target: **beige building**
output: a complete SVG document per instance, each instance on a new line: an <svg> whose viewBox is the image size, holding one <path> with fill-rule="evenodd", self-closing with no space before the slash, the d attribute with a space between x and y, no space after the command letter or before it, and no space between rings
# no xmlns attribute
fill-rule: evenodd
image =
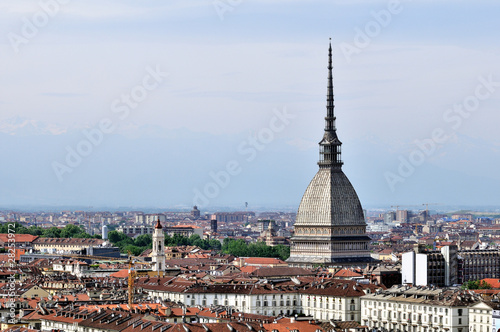
<svg viewBox="0 0 500 332"><path fill-rule="evenodd" d="M480 301L469 307L469 331L474 332L487 332L492 331L496 332L500 327L495 326L496 320L500 319L500 302ZM498 324L500 326L500 320Z"/></svg>
<svg viewBox="0 0 500 332"><path fill-rule="evenodd" d="M105 241L101 239L87 238L37 238L33 243L33 248L38 251L48 253L59 253L63 252L68 253L80 253L84 250L88 250L89 247L94 246L101 246Z"/></svg>
<svg viewBox="0 0 500 332"><path fill-rule="evenodd" d="M361 299L361 324L373 329L380 331L442 332L464 332L469 331L469 320L468 307L475 303L478 299L467 292L441 288L395 286L389 289L365 295Z"/></svg>
<svg viewBox="0 0 500 332"><path fill-rule="evenodd" d="M202 239L203 237L203 228L202 228L198 226L177 225L177 226L168 227L164 227L163 229L166 234L172 237L177 234L186 237L190 237L191 235L198 234Z"/></svg>
<svg viewBox="0 0 500 332"><path fill-rule="evenodd" d="M38 285L34 285L28 289L23 294L22 293L20 297L26 299L38 298L47 297L51 294L50 293L39 286Z"/></svg>

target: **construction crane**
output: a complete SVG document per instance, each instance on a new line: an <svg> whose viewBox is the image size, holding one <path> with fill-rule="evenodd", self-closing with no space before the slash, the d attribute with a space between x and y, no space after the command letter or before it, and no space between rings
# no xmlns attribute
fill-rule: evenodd
<svg viewBox="0 0 500 332"><path fill-rule="evenodd" d="M132 308L133 301L134 285L136 272L133 266L133 264L132 255L130 251L128 251L129 261L128 260L129 266L128 285L128 303L130 308Z"/></svg>
<svg viewBox="0 0 500 332"><path fill-rule="evenodd" d="M399 207L416 207L421 205L394 205L390 207L392 208L396 208L396 218L398 218L399 211Z"/></svg>
<svg viewBox="0 0 500 332"><path fill-rule="evenodd" d="M428 215L429 213L428 206L431 205L440 205L437 203L424 203L421 205L426 207L425 222L426 224L427 222Z"/></svg>
<svg viewBox="0 0 500 332"><path fill-rule="evenodd" d="M426 204L418 205L395 205L390 207L392 208L396 208L396 218L398 218L399 207L419 207L423 205L427 206L428 208L428 205L434 205L434 203L424 203ZM417 235L419 234L418 230L418 226L422 226L423 225L417 222L415 225L414 234ZM426 224L427 220L428 210L427 208L425 219L425 223L423 224Z"/></svg>

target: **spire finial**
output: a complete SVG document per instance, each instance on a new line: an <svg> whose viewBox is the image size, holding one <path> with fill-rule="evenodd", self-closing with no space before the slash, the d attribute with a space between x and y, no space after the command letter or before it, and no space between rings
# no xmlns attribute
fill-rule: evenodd
<svg viewBox="0 0 500 332"><path fill-rule="evenodd" d="M320 143L320 161L317 163L322 167L332 167L338 169L340 169L342 165L340 154L340 149L341 143L337 136L336 131L334 109L333 77L332 71L333 67L332 60L332 53L331 38L330 38L328 54L328 72L327 95L327 113L325 119L325 132L322 140Z"/></svg>
<svg viewBox="0 0 500 332"><path fill-rule="evenodd" d="M328 74L327 97L327 114L325 126L325 131L335 130L334 104L333 83L333 78L332 71L333 67L332 62L332 56L331 37L330 40L329 46L328 63Z"/></svg>

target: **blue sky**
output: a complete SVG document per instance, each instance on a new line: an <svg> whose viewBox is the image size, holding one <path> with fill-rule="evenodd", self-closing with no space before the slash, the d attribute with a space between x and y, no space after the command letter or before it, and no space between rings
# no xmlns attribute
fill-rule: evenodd
<svg viewBox="0 0 500 332"><path fill-rule="evenodd" d="M487 1L202 1L42 1L0 1L0 118L0 153L10 162L0 165L0 200L7 204L187 207L194 203L196 190L213 189L206 207L241 207L246 200L254 207L296 207L307 185L317 169L317 143L321 137L325 110L326 73L328 38L333 38L336 115L339 135L343 143L345 171L358 192L363 205L418 204L431 201L444 204L496 205L500 199L498 170L500 140L497 134L500 70L498 3ZM56 167L66 166L67 148L75 149L86 137L83 130L92 131L105 119L115 127L70 171L58 176ZM250 160L237 148L256 135L267 133L277 111L286 110L293 118ZM125 115L112 106L123 105L122 96L138 90L152 70L163 73L159 83ZM238 162L239 170L215 190L211 174L222 172L232 160ZM477 88L488 94L467 112L457 113L453 107L473 103ZM427 140L438 130L446 138L425 150Z"/></svg>

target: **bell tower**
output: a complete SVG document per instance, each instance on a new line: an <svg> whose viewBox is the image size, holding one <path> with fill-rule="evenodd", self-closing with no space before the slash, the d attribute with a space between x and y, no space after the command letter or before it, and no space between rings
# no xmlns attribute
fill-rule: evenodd
<svg viewBox="0 0 500 332"><path fill-rule="evenodd" d="M161 223L159 217L158 219L153 233L152 240L152 253L153 271L158 272L165 272L165 251L164 244L165 238Z"/></svg>

